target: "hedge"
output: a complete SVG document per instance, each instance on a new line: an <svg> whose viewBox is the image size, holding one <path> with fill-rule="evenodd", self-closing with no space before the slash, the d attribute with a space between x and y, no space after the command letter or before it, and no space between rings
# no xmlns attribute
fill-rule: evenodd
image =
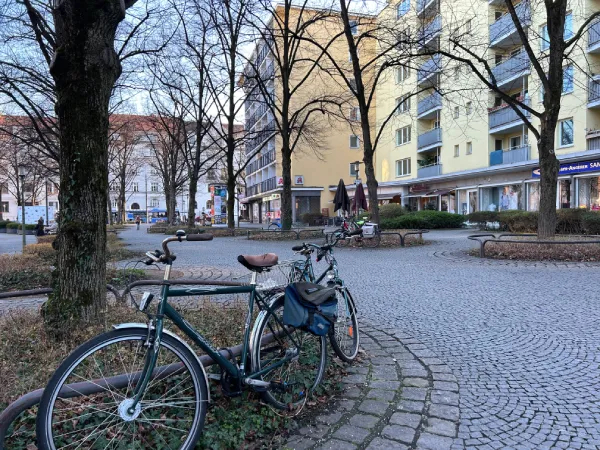
<svg viewBox="0 0 600 450"><path fill-rule="evenodd" d="M9 229L16 229L20 230L22 229L22 225L21 223L13 222L9 222L11 223L7 223L6 228ZM35 230L36 225L34 224L25 224L25 229L28 230Z"/></svg>
<svg viewBox="0 0 600 450"><path fill-rule="evenodd" d="M0 221L0 229L7 228L7 225L13 222L11 222L7 220L2 220L4 221Z"/></svg>
<svg viewBox="0 0 600 450"><path fill-rule="evenodd" d="M381 220L386 219L390 219L398 217L407 214L407 210L402 205L390 203L391 204L386 204L381 206L379 210L380 218Z"/></svg>
<svg viewBox="0 0 600 450"><path fill-rule="evenodd" d="M582 223L583 229L586 234L596 235L600 235L600 212L595 212L589 211L582 214Z"/></svg>
<svg viewBox="0 0 600 450"><path fill-rule="evenodd" d="M432 211L428 210L409 213L403 215L395 218L381 220L380 225L382 229L430 229L453 228L461 228L465 220L465 216L446 212Z"/></svg>

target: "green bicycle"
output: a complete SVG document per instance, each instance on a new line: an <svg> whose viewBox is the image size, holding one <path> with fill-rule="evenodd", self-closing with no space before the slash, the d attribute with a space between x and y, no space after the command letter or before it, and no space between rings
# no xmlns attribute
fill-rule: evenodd
<svg viewBox="0 0 600 450"><path fill-rule="evenodd" d="M335 288L338 301L338 308L337 319L329 333L330 341L332 347L339 358L346 362L351 362L356 358L359 348L359 329L355 302L349 290L344 284L343 280L339 277L337 261L333 254L333 249L337 243L346 237L339 236L331 243L323 246L307 243L292 247L293 251L305 256L305 261L299 261L295 264L292 276L295 281L305 281L320 284L324 283ZM325 259L328 265L318 277L315 275L312 260L312 254L317 251L316 262Z"/></svg>
<svg viewBox="0 0 600 450"><path fill-rule="evenodd" d="M300 408L324 376L327 359L327 344L324 336L316 336L282 324L284 295L274 290L261 291L257 286L257 275L271 270L278 262L277 255L239 256L237 260L252 272L252 279L249 285L212 286L174 289L168 282L174 257L167 246L171 242L212 240L212 236L204 234L186 236L182 230L176 236L165 239L162 244L163 251L148 252L146 264L161 263L167 265L155 315L148 312L154 296L145 292L138 308L148 316L148 323L127 323L121 324L81 345L59 366L45 389L37 415L37 443L39 449L145 449L152 448L175 449L193 449L203 429L209 395L207 376L197 355L183 339L163 326L167 318L222 368L221 383L226 394L238 395L245 386L260 392L265 401L282 410ZM168 303L171 296L249 294L248 309L240 358L227 357L219 351ZM251 322L255 303L260 310L251 328Z"/></svg>

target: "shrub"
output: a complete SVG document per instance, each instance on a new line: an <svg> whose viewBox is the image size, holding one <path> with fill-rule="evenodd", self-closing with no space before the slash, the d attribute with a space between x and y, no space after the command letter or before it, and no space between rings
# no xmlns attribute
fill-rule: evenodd
<svg viewBox="0 0 600 450"><path fill-rule="evenodd" d="M487 225L487 223L492 222L498 222L498 212L492 211L477 211L467 215L466 218L469 222L478 224L478 228L485 229Z"/></svg>
<svg viewBox="0 0 600 450"><path fill-rule="evenodd" d="M395 218L403 215L407 213L406 209L402 205L390 203L391 204L382 205L380 208L380 217L382 220L385 219Z"/></svg>
<svg viewBox="0 0 600 450"><path fill-rule="evenodd" d="M49 267L39 260L37 256L29 254L23 255L0 255L0 292L44 288L50 286L51 276Z"/></svg>
<svg viewBox="0 0 600 450"><path fill-rule="evenodd" d="M2 220L4 221L0 221L0 229L4 229L8 227L6 226L11 222L7 220Z"/></svg>
<svg viewBox="0 0 600 450"><path fill-rule="evenodd" d="M582 221L582 225L583 229L586 234L596 235L600 235L600 212L593 212L589 211L584 213L581 217Z"/></svg>
<svg viewBox="0 0 600 450"><path fill-rule="evenodd" d="M42 261L48 264L53 265L55 261L56 255L56 250L52 247L52 243L39 243L35 244L25 245L24 254L29 255L33 255L37 257Z"/></svg>
<svg viewBox="0 0 600 450"><path fill-rule="evenodd" d="M37 244L48 243L50 244L55 241L56 235L46 235L44 236L37 236Z"/></svg>
<svg viewBox="0 0 600 450"><path fill-rule="evenodd" d="M557 212L557 233L562 234L583 234L583 228L582 217L586 210L582 209L558 209Z"/></svg>
<svg viewBox="0 0 600 450"><path fill-rule="evenodd" d="M8 222L6 226L7 229L20 229L20 224L15 222Z"/></svg>
<svg viewBox="0 0 600 450"><path fill-rule="evenodd" d="M430 229L453 228L461 228L465 220L465 216L451 213L436 211L417 211L419 212L408 213L396 218L382 220L380 225L382 229Z"/></svg>
<svg viewBox="0 0 600 450"><path fill-rule="evenodd" d="M510 211L502 211L497 213L499 225L502 230L511 232L512 233L537 233L538 212L531 212L515 210Z"/></svg>

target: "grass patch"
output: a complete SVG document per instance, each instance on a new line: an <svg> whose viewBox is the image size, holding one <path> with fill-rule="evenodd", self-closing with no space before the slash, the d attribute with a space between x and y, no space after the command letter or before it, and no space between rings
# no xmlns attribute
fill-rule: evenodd
<svg viewBox="0 0 600 450"><path fill-rule="evenodd" d="M110 329L113 323L144 321L145 316L135 310L121 307L110 307L96 324L74 331L74 339L65 343L56 343L46 335L42 322L37 314L32 312L21 312L0 319L0 326L6 338L0 344L0 382L3 388L0 394L0 409L25 393L44 386L57 366L77 345L102 332ZM229 398L224 397L219 383L210 383L212 401L206 419L204 432L196 448L209 449L249 448L281 448L283 440L288 430L295 427L295 421L303 419L314 409L330 400L341 388L341 378L344 374L342 362L330 359L327 374L320 389L298 417L293 418L260 403L258 394L246 390L241 397ZM216 347L229 347L241 342L244 329L244 320L247 306L241 302L225 308L220 304L205 302L201 309L183 310L184 317L211 340ZM22 414L9 431L6 448L17 449L28 449L35 444L35 420L36 408L31 408ZM167 328L177 332L176 328L167 324ZM13 358L15 354L21 355L18 359Z"/></svg>
<svg viewBox="0 0 600 450"><path fill-rule="evenodd" d="M517 240L523 240L525 243L508 243L502 244L491 242L487 243L485 247L485 253L486 257L497 259L536 261L554 261L577 262L595 262L600 261L600 244L574 244L567 242L571 241L600 240L597 238L587 238L584 236L556 236L556 241L566 241L567 243L563 244L527 244L526 241L536 240L535 236L533 237L511 237L506 239ZM479 256L479 249L472 249L469 254Z"/></svg>

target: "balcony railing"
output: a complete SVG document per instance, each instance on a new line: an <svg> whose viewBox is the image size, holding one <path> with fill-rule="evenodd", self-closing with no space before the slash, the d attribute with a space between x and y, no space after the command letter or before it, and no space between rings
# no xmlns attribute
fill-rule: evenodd
<svg viewBox="0 0 600 450"><path fill-rule="evenodd" d="M268 179L250 186L247 189L248 197L260 194L266 192L274 190L277 188L276 181L276 177L272 177Z"/></svg>
<svg viewBox="0 0 600 450"><path fill-rule="evenodd" d="M526 52L522 50L514 56L502 62L492 69L492 72L498 85L530 69L530 61Z"/></svg>
<svg viewBox="0 0 600 450"><path fill-rule="evenodd" d="M591 103L600 101L600 80L597 80L593 79L588 81L588 103Z"/></svg>
<svg viewBox="0 0 600 450"><path fill-rule="evenodd" d="M419 135L417 141L417 145L418 149L420 149L433 146L433 145L437 144L441 145L442 141L442 128L436 128Z"/></svg>
<svg viewBox="0 0 600 450"><path fill-rule="evenodd" d="M422 14L425 9L430 3L438 1L436 0L417 0L416 11L417 15L418 15Z"/></svg>
<svg viewBox="0 0 600 450"><path fill-rule="evenodd" d="M423 47L430 41L438 35L441 31L441 16L437 15L430 23L420 30L418 35L419 41L420 46Z"/></svg>
<svg viewBox="0 0 600 450"><path fill-rule="evenodd" d="M440 72L441 68L441 55L435 55L429 59L418 69L417 76L417 80L419 84L426 80L426 79L432 75Z"/></svg>
<svg viewBox="0 0 600 450"><path fill-rule="evenodd" d="M441 107L442 101L441 95L437 92L428 96L418 102L417 110L417 114L420 115L435 108Z"/></svg>
<svg viewBox="0 0 600 450"><path fill-rule="evenodd" d="M247 140L246 145L246 156L253 151L262 144L268 139L273 136L276 131L276 125L274 121L270 121L265 128L258 132L251 138Z"/></svg>
<svg viewBox="0 0 600 450"><path fill-rule="evenodd" d="M258 159L252 162L247 166L246 173L249 174L253 173L274 162L276 159L275 151L272 150L262 156Z"/></svg>
<svg viewBox="0 0 600 450"><path fill-rule="evenodd" d="M588 48L594 47L599 44L600 44L600 21L596 21L591 25L590 26L588 30Z"/></svg>
<svg viewBox="0 0 600 450"><path fill-rule="evenodd" d="M530 149L529 145L512 148L508 150L498 150L490 153L490 165L512 164L529 160L530 151L528 150Z"/></svg>
<svg viewBox="0 0 600 450"><path fill-rule="evenodd" d="M517 122L522 120L517 114L513 108L507 105L497 109L489 112L489 130L509 124L513 122ZM520 108L525 117L530 118L530 112ZM525 100L524 103L529 106L530 100Z"/></svg>
<svg viewBox="0 0 600 450"><path fill-rule="evenodd" d="M589 132L586 137L587 143L587 150L600 150L600 131L599 133L597 129L593 131Z"/></svg>
<svg viewBox="0 0 600 450"><path fill-rule="evenodd" d="M515 32L516 32L516 27L512 19L511 13L506 13L494 23L489 26L489 39L490 43L493 43L502 37L507 36ZM529 26L531 19L530 6L528 1L523 1L514 9L520 21L524 26Z"/></svg>
<svg viewBox="0 0 600 450"><path fill-rule="evenodd" d="M442 165L440 164L435 164L423 167L417 169L417 174L418 178L426 178L441 175L442 171Z"/></svg>

